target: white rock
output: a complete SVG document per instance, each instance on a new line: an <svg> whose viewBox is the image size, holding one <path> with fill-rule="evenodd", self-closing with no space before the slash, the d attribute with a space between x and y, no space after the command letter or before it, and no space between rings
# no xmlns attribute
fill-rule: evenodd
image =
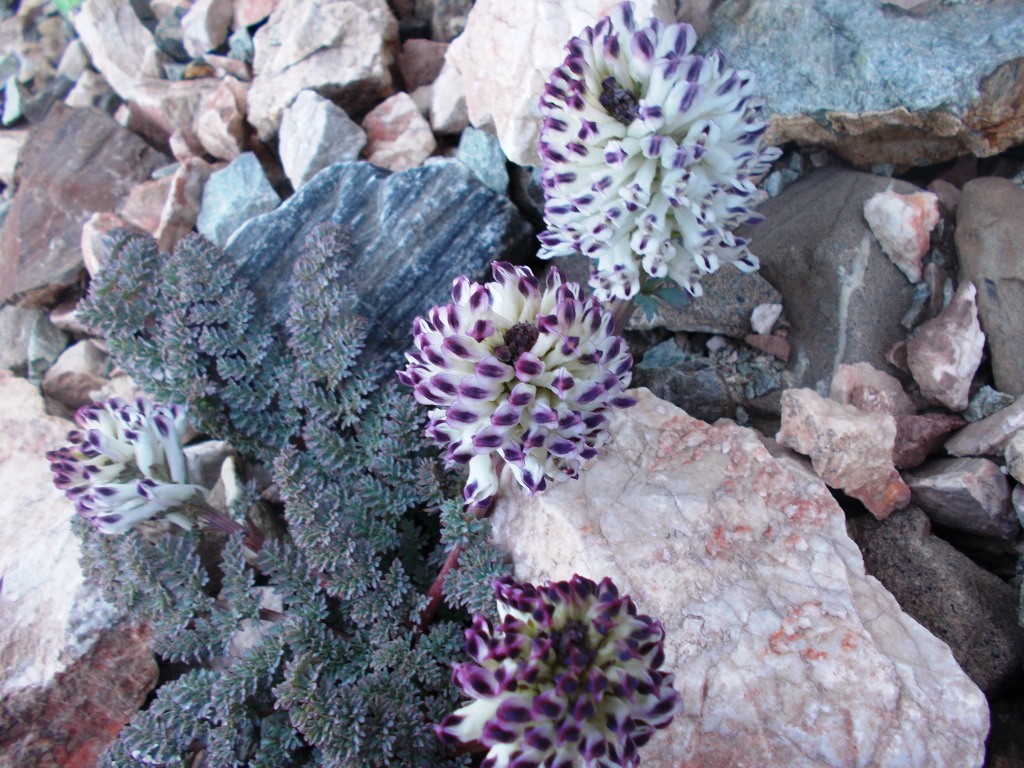
<svg viewBox="0 0 1024 768"><path fill-rule="evenodd" d="M923 258L930 246L930 233L939 220L938 197L929 191L905 195L889 190L874 195L864 203L864 216L883 251L911 282L921 281Z"/></svg>
<svg viewBox="0 0 1024 768"><path fill-rule="evenodd" d="M436 147L436 142L429 124L420 112L414 100L407 93L401 92L387 99L368 113L361 124L367 135L365 154L371 163L395 171L407 170L420 164L429 157Z"/></svg>
<svg viewBox="0 0 1024 768"><path fill-rule="evenodd" d="M189 55L197 59L207 52L214 50L224 43L231 25L234 12L232 0L196 0L181 20L184 46Z"/></svg>
<svg viewBox="0 0 1024 768"><path fill-rule="evenodd" d="M521 165L540 165L536 146L539 133L538 98L552 70L565 59L565 44L587 26L592 26L618 4L619 0L524 0L514 3L503 0L478 0L468 14L465 31L449 46L446 58L461 73L469 119L476 128L493 128L505 154L511 161ZM668 0L637 0L634 13L642 21L652 16L674 22L676 3ZM680 10L680 17L685 17L685 10Z"/></svg>
<svg viewBox="0 0 1024 768"><path fill-rule="evenodd" d="M329 90L337 102L348 111L355 112L368 108L392 90L391 68L397 43L397 22L384 0L284 0L255 35L254 80L249 96L249 120L264 141L276 135L284 110L303 89Z"/></svg>
<svg viewBox="0 0 1024 768"><path fill-rule="evenodd" d="M195 119L195 133L200 143L209 154L218 159L233 160L243 152L245 147L245 120L248 85L231 76L226 76L220 80L215 90L205 96Z"/></svg>
<svg viewBox="0 0 1024 768"><path fill-rule="evenodd" d="M892 415L882 412L871 413L821 397L813 390L805 388L784 390L781 399L781 427L776 437L780 444L810 457L815 471L831 487L838 488L861 501L876 518L882 519L909 503L911 493L892 464L896 433L896 421Z"/></svg>
<svg viewBox="0 0 1024 768"><path fill-rule="evenodd" d="M666 667L673 672L685 709L641 751L645 768L692 766L756 766L760 768L820 768L840 766L901 766L905 768L965 768L982 765L989 720L985 697L956 664L948 647L906 614L876 579L866 576L860 552L847 535L844 514L822 483L792 460L771 458L754 433L723 420L711 427L640 389L637 407L612 415L612 438L601 457L581 477L529 498L505 478L492 520L495 541L513 557L516 578L535 582L580 574L597 580L607 575L647 613L661 619L666 629Z"/></svg>
<svg viewBox="0 0 1024 768"><path fill-rule="evenodd" d="M19 155L29 136L28 128L18 130L5 130L0 133L0 180L9 187L13 185Z"/></svg>
<svg viewBox="0 0 1024 768"><path fill-rule="evenodd" d="M74 86L64 99L65 104L71 107L78 108L95 106L100 99L114 93L104 77L90 69L86 69L79 77Z"/></svg>
<svg viewBox="0 0 1024 768"><path fill-rule="evenodd" d="M140 78L140 71L148 48L154 44L153 34L142 24L131 5L123 0L85 0L71 19L76 31L88 51L92 64L106 79L114 90L125 100L129 100Z"/></svg>
<svg viewBox="0 0 1024 768"><path fill-rule="evenodd" d="M783 308L781 304L777 303L765 303L757 305L752 311L750 319L751 327L754 333L759 334L770 334L772 329L780 316Z"/></svg>
<svg viewBox="0 0 1024 768"><path fill-rule="evenodd" d="M298 189L324 168L336 162L356 160L367 141L366 133L358 124L351 120L343 110L327 99L310 90L303 90L285 111L282 119L279 136L279 150L282 166L294 189Z"/></svg>
<svg viewBox="0 0 1024 768"><path fill-rule="evenodd" d="M453 62L447 56L441 71L430 88L430 98L429 119L434 132L440 135L453 135L458 134L469 125L469 120L462 75Z"/></svg>
<svg viewBox="0 0 1024 768"><path fill-rule="evenodd" d="M923 396L954 411L962 411L968 406L971 382L981 362L985 339L980 325L976 300L977 291L973 283L966 281L961 283L949 304L939 315L920 326L907 344L907 361L914 380L918 383Z"/></svg>
<svg viewBox="0 0 1024 768"><path fill-rule="evenodd" d="M0 571L3 575L3 587L0 593L0 694L0 698L19 689L45 685L92 646L101 633L118 618L116 610L101 599L95 590L85 585L79 565L79 544L69 525L75 513L68 499L54 488L45 452L63 445L72 423L44 414L43 401L34 385L0 370L0 482L5 491L0 499L0 524L5 532L0 542Z"/></svg>

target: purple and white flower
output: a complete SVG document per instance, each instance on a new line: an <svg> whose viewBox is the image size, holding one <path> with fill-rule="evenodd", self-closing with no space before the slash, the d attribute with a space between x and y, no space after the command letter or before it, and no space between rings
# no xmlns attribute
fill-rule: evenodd
<svg viewBox="0 0 1024 768"><path fill-rule="evenodd" d="M415 350L407 355L408 367L397 374L402 382L414 388L416 400L432 407L427 433L445 447L448 464L469 464L469 477L464 494L469 505L485 506L497 491L496 457L508 463L516 479L532 493L544 490L550 480L576 477L582 463L597 455L599 447L607 440L608 409L632 405L634 401L623 394L631 378L632 359L624 339L614 334L614 317L595 298L586 296L578 284L566 281L558 269L550 269L544 287L528 268L495 262L492 267L495 281L482 285L460 276L453 282L452 304L436 307L413 323Z"/></svg>
<svg viewBox="0 0 1024 768"><path fill-rule="evenodd" d="M565 62L554 70L539 103L543 119L539 140L547 230L540 235L542 258L581 253L595 261L591 282L600 297L628 299L640 292L641 270L652 277L670 277L694 295L700 295L699 274L715 272L721 263L731 263L745 271L757 270L758 260L747 248L747 241L731 232L738 225L762 220L751 210L756 191L752 180L766 172L781 151L764 145L763 135L767 127L762 100L755 95L753 74L727 67L719 50L702 57L692 53L697 37L689 24L664 24L652 18L642 27L635 18L632 4L627 2L568 42Z"/></svg>
<svg viewBox="0 0 1024 768"><path fill-rule="evenodd" d="M446 744L477 741L489 750L483 768L623 768L639 764L638 750L657 728L665 727L681 709L681 698L672 687L673 675L660 670L664 660L664 630L659 622L640 614L628 596L621 596L608 577L597 583L575 574L570 581L550 582L540 587L519 583L508 577L495 581L499 620L496 627L478 615L466 633L466 650L473 661L454 665L453 680L472 701L448 716L434 729Z"/></svg>
<svg viewBox="0 0 1024 768"><path fill-rule="evenodd" d="M188 519L176 511L187 501L194 498L205 499L207 489L190 483L181 441L186 428L185 410L181 407L156 405L140 397L132 405L119 397L81 407L73 416L80 429L68 433L69 445L47 453L56 486L74 503L76 511L105 534L124 533L137 523L161 513L183 527L191 527Z"/></svg>

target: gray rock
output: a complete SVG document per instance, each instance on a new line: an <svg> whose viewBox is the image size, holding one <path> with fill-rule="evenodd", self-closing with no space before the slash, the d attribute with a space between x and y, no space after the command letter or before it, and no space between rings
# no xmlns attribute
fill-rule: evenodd
<svg viewBox="0 0 1024 768"><path fill-rule="evenodd" d="M69 337L51 322L47 311L40 309L28 309L16 306L0 307L0 367L34 381L39 381L45 372L57 358L67 345Z"/></svg>
<svg viewBox="0 0 1024 768"><path fill-rule="evenodd" d="M978 288L977 300L979 316L986 334L996 388L1015 397L1024 394L1024 348L1021 343L1020 328L1020 314L1024 301L1024 191L1007 179L990 177L974 179L963 186L955 237L962 278L972 281Z"/></svg>
<svg viewBox="0 0 1024 768"><path fill-rule="evenodd" d="M1014 403L1015 398L1011 395L1001 392L988 385L983 385L972 394L967 408L960 414L966 421L971 422L979 421Z"/></svg>
<svg viewBox="0 0 1024 768"><path fill-rule="evenodd" d="M1020 526L1011 504L1009 483L997 464L984 458L935 459L911 472L903 472L903 479L911 490L913 503L920 507L934 522L966 532L1010 539L1020 533Z"/></svg>
<svg viewBox="0 0 1024 768"><path fill-rule="evenodd" d="M482 277L488 261L522 259L528 246L531 230L510 202L485 187L461 162L441 161L395 174L364 162L336 164L325 169L276 210L247 222L235 235L227 249L260 294L265 311L282 320L287 308L288 280L295 258L311 228L326 220L350 228L353 242L352 264L347 273L360 298L359 312L370 321L369 345L385 351L404 350L411 345L410 328L414 317L450 299L451 280L462 274Z"/></svg>
<svg viewBox="0 0 1024 768"><path fill-rule="evenodd" d="M415 0L416 16L430 20L431 36L435 41L450 42L464 31L468 14L473 5L473 0Z"/></svg>
<svg viewBox="0 0 1024 768"><path fill-rule="evenodd" d="M199 232L222 248L233 233L249 219L272 210L280 203L280 198L269 182L259 161L253 152L245 152L225 167L211 174L203 190L201 206L196 225Z"/></svg>
<svg viewBox="0 0 1024 768"><path fill-rule="evenodd" d="M496 137L488 132L469 127L462 133L455 158L464 164L489 188L504 195L508 191L509 179L505 156Z"/></svg>
<svg viewBox="0 0 1024 768"><path fill-rule="evenodd" d="M823 392L840 364L866 362L877 369L898 377L903 375L886 360L889 349L903 337L898 323L912 302L914 288L883 253L863 218L863 203L874 194L889 187L902 194L918 191L913 185L852 171L829 168L816 170L758 208L767 219L755 228L740 231L751 240L751 249L761 260L760 275L780 292L790 326L789 341L792 351L789 365L797 386L821 387Z"/></svg>
<svg viewBox="0 0 1024 768"><path fill-rule="evenodd" d="M980 420L969 424L951 436L945 443L946 452L954 456L1002 456L1007 443L1017 431L1024 428L1024 397L1020 397L1011 404Z"/></svg>
<svg viewBox="0 0 1024 768"><path fill-rule="evenodd" d="M1024 630L1016 622L1017 596L1013 588L931 533L927 516L918 508L912 506L892 514L886 521L877 521L867 516L857 518L849 523L851 535L861 548L867 572L877 578L896 598L901 608L949 645L956 659L975 683L990 695L998 693L1006 683L1017 676L1024 661Z"/></svg>
<svg viewBox="0 0 1024 768"><path fill-rule="evenodd" d="M717 47L728 53L730 65L757 72L758 86L773 113L773 132L780 141L793 140L824 147L856 163L930 164L968 153L986 157L1018 143L1024 138L1024 109L1019 72L1024 21L1019 2L928 2L908 12L891 3L838 0L748 0L724 3L713 16L710 30L698 44L703 52Z"/></svg>
<svg viewBox="0 0 1024 768"><path fill-rule="evenodd" d="M695 418L711 423L722 417L733 417L735 410L728 386L710 359L686 356L673 340L669 340L649 349L643 359L634 369L632 386L649 388L656 397L669 401Z"/></svg>
<svg viewBox="0 0 1024 768"><path fill-rule="evenodd" d="M356 160L367 141L366 132L338 106L311 90L303 90L284 112L279 135L279 149L282 166L294 189L298 189L324 168L334 163Z"/></svg>

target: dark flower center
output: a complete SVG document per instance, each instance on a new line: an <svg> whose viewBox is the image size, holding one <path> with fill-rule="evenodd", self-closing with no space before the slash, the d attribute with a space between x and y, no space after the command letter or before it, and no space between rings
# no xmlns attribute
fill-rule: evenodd
<svg viewBox="0 0 1024 768"><path fill-rule="evenodd" d="M624 125L630 125L640 112L636 97L629 91L621 87L614 77L608 77L601 84L602 91L599 97L599 102L611 116Z"/></svg>
<svg viewBox="0 0 1024 768"><path fill-rule="evenodd" d="M496 347L494 351L495 357L506 364L516 361L523 352L531 349L539 335L539 330L535 325L527 323L517 323L505 331L503 338L503 345Z"/></svg>
<svg viewBox="0 0 1024 768"><path fill-rule="evenodd" d="M588 633L586 624L578 620L571 620L559 631L555 633L555 646L560 661L579 670L589 667L595 656L595 651L588 645Z"/></svg>

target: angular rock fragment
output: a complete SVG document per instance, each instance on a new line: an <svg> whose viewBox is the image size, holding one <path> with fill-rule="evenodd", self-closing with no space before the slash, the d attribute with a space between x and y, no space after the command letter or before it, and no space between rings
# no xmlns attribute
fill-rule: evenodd
<svg viewBox="0 0 1024 768"><path fill-rule="evenodd" d="M398 93L384 101L368 113L362 123L367 139L365 154L370 163L395 171L407 170L422 163L436 149L436 142L428 122L422 116L413 99L407 93Z"/></svg>
<svg viewBox="0 0 1024 768"><path fill-rule="evenodd" d="M981 361L985 338L978 320L976 299L977 291L973 283L963 282L957 290L950 304L936 317L920 326L907 344L907 359L910 370L925 397L954 411L962 411L968 406L970 385Z"/></svg>
<svg viewBox="0 0 1024 768"><path fill-rule="evenodd" d="M225 167L212 173L203 188L200 210L196 223L198 231L220 247L224 247L232 233L250 219L274 209L280 202L280 198L271 185L259 161L253 153L245 152Z"/></svg>
<svg viewBox="0 0 1024 768"><path fill-rule="evenodd" d="M896 415L897 432L893 455L894 466L898 469L909 469L919 466L932 454L938 451L949 434L967 423L957 415L945 413L922 413L922 414Z"/></svg>
<svg viewBox="0 0 1024 768"><path fill-rule="evenodd" d="M884 191L873 196L865 203L864 215L869 226L886 254L911 282L921 281L923 258L930 247L930 233L939 220L938 199L933 193L923 192L904 195L891 191Z"/></svg>
<svg viewBox="0 0 1024 768"><path fill-rule="evenodd" d="M952 456L992 456L1001 455L1007 442L1019 430L1024 428L1024 397L1020 397L1011 405L1001 409L989 416L965 426L946 441L945 448Z"/></svg>
<svg viewBox="0 0 1024 768"><path fill-rule="evenodd" d="M958 458L954 459L936 459L913 471L903 473L903 478L911 490L913 503L924 511L935 522L961 531L1007 539L1014 538L1021 530L1011 504L1009 483L997 464L984 458Z"/></svg>
<svg viewBox="0 0 1024 768"><path fill-rule="evenodd" d="M916 414L916 407L898 379L865 363L841 364L832 379L829 395L831 399L844 404L852 405L860 410L870 412L888 413L894 416L903 416Z"/></svg>
<svg viewBox="0 0 1024 768"><path fill-rule="evenodd" d="M366 132L339 107L310 90L303 90L284 112L279 132L279 149L282 166L294 189L298 189L324 168L334 163L356 160L366 143Z"/></svg>
<svg viewBox="0 0 1024 768"><path fill-rule="evenodd" d="M107 382L103 374L110 355L92 339L85 339L76 343L63 352L47 371L42 380L42 390L45 395L60 403L72 411L88 403L93 402L92 392L101 388Z"/></svg>
<svg viewBox="0 0 1024 768"><path fill-rule="evenodd" d="M909 504L911 493L893 466L893 451L896 434L896 421L890 414L866 412L822 397L811 389L793 389L783 392L781 402L781 428L776 437L779 443L810 457L815 471L829 486L841 489L849 495L860 500L874 516L882 520L893 511Z"/></svg>
<svg viewBox="0 0 1024 768"><path fill-rule="evenodd" d="M761 768L819 768L824 765L899 765L914 768L981 766L989 718L985 699L956 663L948 648L903 612L878 582L865 576L859 551L846 534L844 515L822 483L793 460L772 458L752 432L723 421L711 427L637 389L638 406L612 414L611 440L580 480L563 483L531 498L504 480L492 520L495 541L513 557L516 578L535 582L572 576L611 577L641 610L664 621L666 661L685 709L645 747L642 764L648 768L755 765Z"/></svg>

